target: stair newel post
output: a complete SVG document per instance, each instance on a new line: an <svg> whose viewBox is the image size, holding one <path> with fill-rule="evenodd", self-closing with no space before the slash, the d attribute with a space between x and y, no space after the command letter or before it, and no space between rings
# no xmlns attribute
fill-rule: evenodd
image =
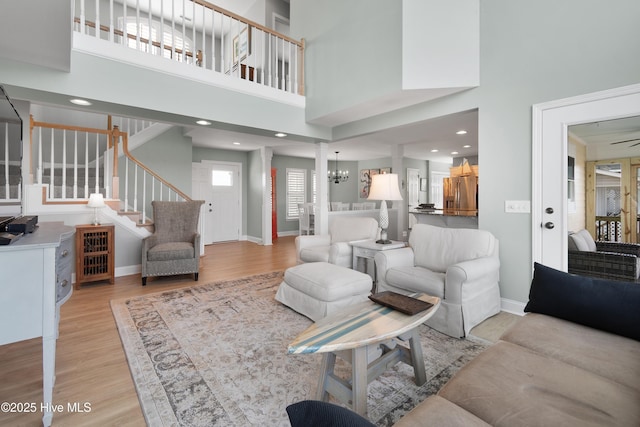
<svg viewBox="0 0 640 427"><path fill-rule="evenodd" d="M112 176L112 193L111 197L114 199L119 199L119 185L118 162L118 156L119 158L118 150L119 140L122 135L122 139L126 138L126 134L121 133L118 126L115 126L112 132L113 161Z"/></svg>

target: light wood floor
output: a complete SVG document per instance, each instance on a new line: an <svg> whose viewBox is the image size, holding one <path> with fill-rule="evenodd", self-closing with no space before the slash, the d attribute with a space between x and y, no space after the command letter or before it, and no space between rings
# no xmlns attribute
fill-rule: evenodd
<svg viewBox="0 0 640 427"><path fill-rule="evenodd" d="M110 300L147 294L182 287L273 271L281 271L295 264L294 237L281 237L271 246L262 246L244 241L207 246L201 263L200 282L194 282L192 275L149 279L146 287L141 287L140 274L116 278L114 286L107 283L88 284L73 292L71 299L62 306L59 338L57 342L56 379L53 398L54 404L62 404L66 410L54 415L53 426L141 426L145 424L129 369L110 307ZM0 346L0 402L37 403L37 413L0 413L0 425L25 426L41 426L40 404L42 397L42 371L41 338ZM494 320L486 329L485 336L472 331L474 335L491 340L510 323L510 317L501 313L499 322ZM90 412L72 413L67 411L67 403L90 403Z"/></svg>

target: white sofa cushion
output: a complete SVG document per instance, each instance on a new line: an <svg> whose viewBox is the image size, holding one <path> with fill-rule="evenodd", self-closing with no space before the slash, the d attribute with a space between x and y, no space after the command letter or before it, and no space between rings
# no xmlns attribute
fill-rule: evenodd
<svg viewBox="0 0 640 427"><path fill-rule="evenodd" d="M495 238L489 231L473 229L461 229L437 227L425 224L417 224L413 228L408 242L415 252L415 265L443 274L449 266L465 261L489 256L493 254L495 249Z"/></svg>
<svg viewBox="0 0 640 427"><path fill-rule="evenodd" d="M597 251L596 244L591 235L586 229L582 229L577 232L573 233L569 235L569 250L588 251L593 252Z"/></svg>
<svg viewBox="0 0 640 427"><path fill-rule="evenodd" d="M342 299L346 297L357 295L368 295L372 287L372 280L370 276L360 272L324 262L302 264L292 267L286 270L284 276L284 280L287 284L309 296L322 301L334 301Z"/></svg>
<svg viewBox="0 0 640 427"><path fill-rule="evenodd" d="M416 292L426 292L427 294L444 299L445 274L431 271L421 267L400 266L388 270L386 276L387 283L401 283L404 290Z"/></svg>
<svg viewBox="0 0 640 427"><path fill-rule="evenodd" d="M304 248L300 250L299 256L302 261L307 262L328 262L329 258L330 246L314 246L312 247Z"/></svg>
<svg viewBox="0 0 640 427"><path fill-rule="evenodd" d="M331 243L344 242L348 242L358 240L372 239L376 238L378 227L378 223L374 218L354 217L353 218L345 217L344 218L334 219L330 224L329 229L329 233L331 237Z"/></svg>

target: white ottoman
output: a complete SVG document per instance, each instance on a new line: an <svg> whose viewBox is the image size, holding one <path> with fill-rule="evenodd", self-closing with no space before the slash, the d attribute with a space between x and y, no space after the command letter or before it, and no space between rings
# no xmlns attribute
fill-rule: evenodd
<svg viewBox="0 0 640 427"><path fill-rule="evenodd" d="M276 295L276 300L315 321L323 318L341 308L349 305L367 300L372 288L372 280L369 275L340 266L324 262L315 262L297 265L286 270L284 276L284 280L280 285Z"/></svg>

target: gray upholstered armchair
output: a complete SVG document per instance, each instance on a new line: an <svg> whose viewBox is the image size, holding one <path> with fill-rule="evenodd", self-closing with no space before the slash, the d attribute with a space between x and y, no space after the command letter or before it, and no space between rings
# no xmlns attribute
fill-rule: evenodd
<svg viewBox="0 0 640 427"><path fill-rule="evenodd" d="M150 276L163 276L194 273L194 280L198 280L200 252L200 235L198 231L198 223L200 211L200 206L205 202L199 200L182 202L174 201L152 201L155 233L143 240L142 249L142 266L141 270L142 286L146 285L146 279Z"/></svg>

